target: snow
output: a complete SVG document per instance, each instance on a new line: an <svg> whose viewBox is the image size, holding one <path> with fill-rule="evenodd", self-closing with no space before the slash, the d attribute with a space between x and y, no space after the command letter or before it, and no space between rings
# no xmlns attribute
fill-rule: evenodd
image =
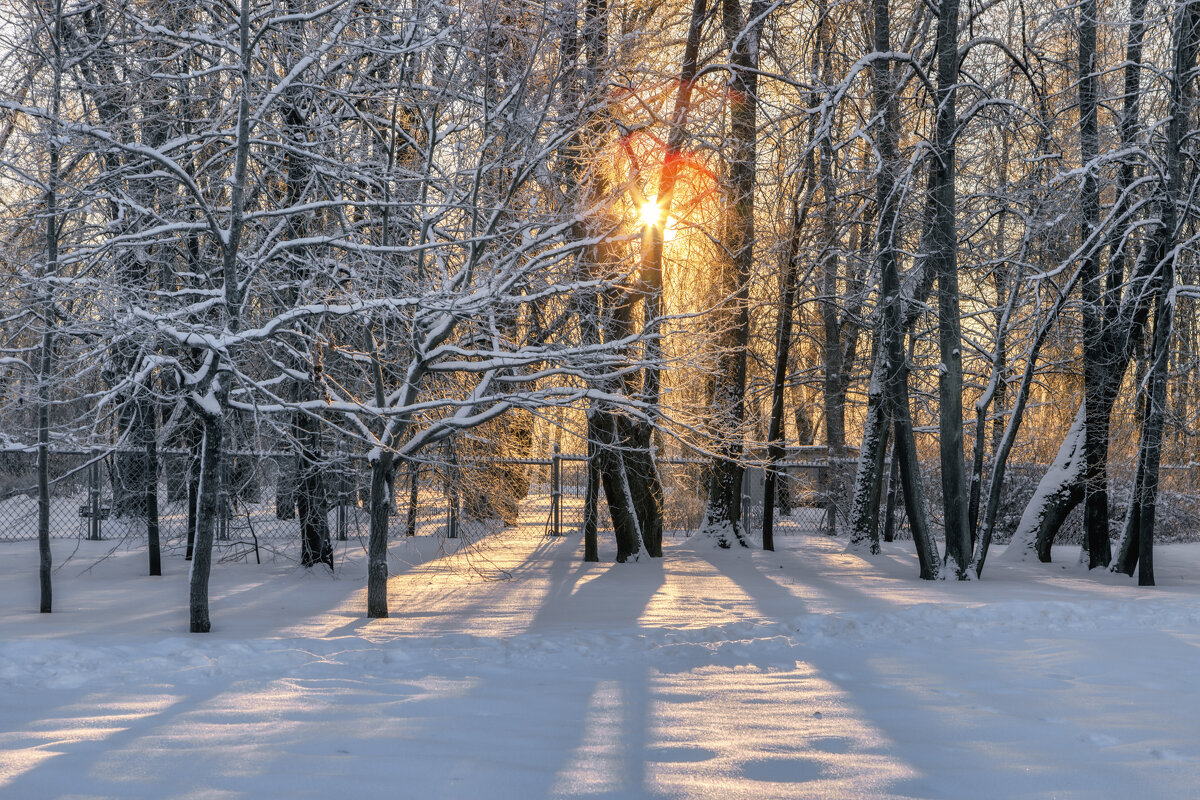
<svg viewBox="0 0 1200 800"><path fill-rule="evenodd" d="M1086 435L1085 418L1085 406L1081 401L1073 422L1062 442L1054 461L1040 480L1033 496L1027 504L1004 557L1008 560L1030 560L1035 558L1039 529L1048 510L1050 499L1056 495L1066 496L1073 484L1081 480L1085 466L1083 445Z"/></svg>
<svg viewBox="0 0 1200 800"><path fill-rule="evenodd" d="M164 559L164 578L145 577L145 551L88 541L56 542L55 614L37 615L36 545L27 541L0 545L0 798L586 797L805 798L1065 798L1192 797L1200 775L1200 696L1193 667L1200 644L1200 545L1167 545L1156 551L1157 588L1139 588L1123 576L1086 572L1068 556L1053 564L998 561L980 582L919 581L911 543L885 543L880 557L845 553L843 541L790 524L776 536L777 552L716 548L708 537L667 536L663 560L583 565L579 535L546 538L541 515L461 549L435 537L398 538L391 546L390 619L365 620L365 556L361 542L339 543L336 572L302 570L283 557L264 563L215 563L212 579L213 634L187 635L186 564L177 554ZM611 563L615 548L607 536L600 556Z"/></svg>

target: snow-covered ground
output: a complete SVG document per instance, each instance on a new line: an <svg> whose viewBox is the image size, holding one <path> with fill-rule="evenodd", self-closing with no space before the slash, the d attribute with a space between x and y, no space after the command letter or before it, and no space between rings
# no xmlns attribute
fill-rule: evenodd
<svg viewBox="0 0 1200 800"><path fill-rule="evenodd" d="M187 635L186 564L177 555L166 560L164 578L145 577L142 550L108 551L106 542L84 542L56 575L56 614L37 615L36 546L28 542L0 545L0 798L446 798L647 797L1192 798L1200 789L1200 545L1173 545L1157 552L1158 588L1140 589L1126 579L1080 571L1070 547L1056 554L1062 564L1008 564L994 558L980 583L920 582L908 543L897 543L872 560L842 553L843 541L801 531L780 536L780 551L718 550L705 538L670 538L662 562L582 564L579 537L545 538L538 519L445 557L436 538L399 539L392 547L391 620L364 619L364 562L358 541L341 545L336 574L303 571L285 560L214 565L212 635ZM75 544L57 541L58 562Z"/></svg>

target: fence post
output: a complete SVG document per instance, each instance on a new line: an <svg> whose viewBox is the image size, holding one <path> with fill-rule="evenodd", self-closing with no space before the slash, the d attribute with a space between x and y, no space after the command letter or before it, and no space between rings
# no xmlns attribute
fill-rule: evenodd
<svg viewBox="0 0 1200 800"><path fill-rule="evenodd" d="M416 535L418 518L417 517L417 507L419 500L419 464L414 460L409 462L409 473L410 487L409 501L406 514L406 536L411 537Z"/></svg>
<svg viewBox="0 0 1200 800"><path fill-rule="evenodd" d="M447 533L447 538L458 538L458 524L457 511L458 499L456 490L449 493L448 502Z"/></svg>
<svg viewBox="0 0 1200 800"><path fill-rule="evenodd" d="M562 535L561 518L561 460L560 445L555 442L551 463L551 473L552 535L556 537Z"/></svg>
<svg viewBox="0 0 1200 800"><path fill-rule="evenodd" d="M100 452L98 448L93 448L91 452L92 462L89 469L89 507L90 511L89 526L89 540L101 540L100 499Z"/></svg>
<svg viewBox="0 0 1200 800"><path fill-rule="evenodd" d="M218 527L217 540L224 541L229 539L228 524L231 510L230 503L228 472L228 456L226 452L221 452L218 467Z"/></svg>
<svg viewBox="0 0 1200 800"><path fill-rule="evenodd" d="M823 477L821 481L826 506L825 523L827 536L837 536L836 518L837 512L836 505L837 501L835 489L835 470L839 468L835 463L833 448L826 447L826 465L821 473Z"/></svg>
<svg viewBox="0 0 1200 800"><path fill-rule="evenodd" d="M750 528L750 496L747 485L751 479L750 470L747 468L742 470L741 480L739 488L741 499L741 521L743 534L748 533Z"/></svg>

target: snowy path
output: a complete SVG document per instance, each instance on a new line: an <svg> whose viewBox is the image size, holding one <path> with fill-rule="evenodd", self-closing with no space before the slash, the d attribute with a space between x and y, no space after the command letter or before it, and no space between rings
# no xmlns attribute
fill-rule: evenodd
<svg viewBox="0 0 1200 800"><path fill-rule="evenodd" d="M392 619L364 621L361 555L348 548L335 581L285 565L220 565L214 576L214 635L184 635L185 566L171 558L165 579L141 578L142 552L120 552L82 576L70 566L59 573L62 612L47 618L21 609L32 601L33 550L16 544L0 553L0 798L426 798L651 797L1190 798L1200 788L1200 650L1200 547L1165 547L1158 560L1165 586L1150 591L1055 565L1001 565L979 584L920 583L905 545L871 561L839 552L842 542L817 535L783 535L780 552L720 551L703 539L670 539L662 562L581 565L579 537L547 540L533 523L432 562L436 542L397 542L393 565L418 563L391 579Z"/></svg>

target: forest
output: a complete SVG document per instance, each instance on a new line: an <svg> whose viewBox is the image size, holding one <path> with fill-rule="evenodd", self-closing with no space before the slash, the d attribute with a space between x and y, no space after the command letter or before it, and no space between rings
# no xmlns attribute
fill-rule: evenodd
<svg viewBox="0 0 1200 800"><path fill-rule="evenodd" d="M687 526L730 548L774 548L775 523L808 501L828 509L827 527L866 559L894 538L912 540L920 578L986 579L989 547L1007 542L1007 558L1049 561L1053 544L1079 543L1086 565L1154 583L1154 541L1195 537L1200 525L1200 349L1196 76L1200 1L1096 0L690 0L15 0L0 16L0 498L36 499L41 612L52 611L53 494L88 464L63 460L79 452L109 472L112 517L135 521L156 575L169 503L180 505L190 566L190 630L210 631L208 585L234 475L274 453L288 458L271 477L276 516L295 520L299 564L333 566L331 510L341 502L361 511L368 558L367 616L388 616L388 542L418 510L420 470L437 470L457 514L511 524L538 481L530 462L573 458L585 561L599 559L598 539L612 536L618 562L663 556L663 532ZM797 474L819 460L819 498L800 498ZM759 511L747 525L747 476L761 478ZM359 464L346 502L335 465ZM685 499L698 509L685 526L669 515Z"/></svg>

